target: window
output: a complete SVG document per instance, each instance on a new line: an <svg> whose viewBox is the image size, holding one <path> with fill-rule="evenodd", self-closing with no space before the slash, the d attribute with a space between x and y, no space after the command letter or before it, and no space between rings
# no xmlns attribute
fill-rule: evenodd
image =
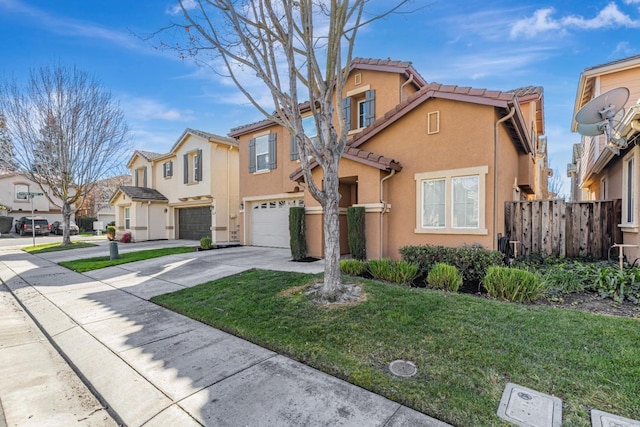
<svg viewBox="0 0 640 427"><path fill-rule="evenodd" d="M375 121L375 90L365 90L353 94L347 97L342 100L342 108L346 126L348 130L357 129L361 129L369 126ZM352 116L352 106L355 106L356 114L356 123L357 127L353 128L352 123L354 123Z"/></svg>
<svg viewBox="0 0 640 427"><path fill-rule="evenodd" d="M147 187L147 168L145 167L141 167L134 170L134 176L135 186L138 187Z"/></svg>
<svg viewBox="0 0 640 427"><path fill-rule="evenodd" d="M422 181L422 228L440 227L441 228L445 227L445 193L446 179L431 179Z"/></svg>
<svg viewBox="0 0 640 427"><path fill-rule="evenodd" d="M129 207L125 207L124 210L124 215L125 229L128 230L131 228L130 225L130 209Z"/></svg>
<svg viewBox="0 0 640 427"><path fill-rule="evenodd" d="M638 158L640 155L640 148L636 146L623 158L623 186L622 209L622 227L634 227L634 230L623 230L628 232L631 231L637 232L637 199L636 194L637 188L636 184L637 180Z"/></svg>
<svg viewBox="0 0 640 427"><path fill-rule="evenodd" d="M487 234L488 232L485 226L485 200L486 196L485 185L488 166L477 167L415 174L417 203L416 216L416 233L467 234Z"/></svg>
<svg viewBox="0 0 640 427"><path fill-rule="evenodd" d="M28 194L29 190L29 186L25 184L15 184L15 200L18 201L28 201Z"/></svg>
<svg viewBox="0 0 640 427"><path fill-rule="evenodd" d="M202 175L203 171L202 162L202 149L197 150L184 154L183 158L184 178L184 183L189 184L196 183L202 181Z"/></svg>
<svg viewBox="0 0 640 427"><path fill-rule="evenodd" d="M173 169L173 162L171 161L167 162L166 161L163 165L163 175L165 178L169 178L172 177Z"/></svg>
<svg viewBox="0 0 640 427"><path fill-rule="evenodd" d="M256 151L256 170L259 171L268 169L269 155L269 151L268 136L263 136L256 139L256 145L255 143Z"/></svg>
<svg viewBox="0 0 640 427"><path fill-rule="evenodd" d="M314 146L318 147L319 140L317 127L313 116L309 116L302 119L303 130L305 135L310 138ZM298 148L294 137L291 136L290 156L290 160L298 160L299 158Z"/></svg>
<svg viewBox="0 0 640 427"><path fill-rule="evenodd" d="M276 168L276 140L277 138L275 133L268 133L266 134L260 135L250 140L249 145L249 172L252 173L271 170Z"/></svg>

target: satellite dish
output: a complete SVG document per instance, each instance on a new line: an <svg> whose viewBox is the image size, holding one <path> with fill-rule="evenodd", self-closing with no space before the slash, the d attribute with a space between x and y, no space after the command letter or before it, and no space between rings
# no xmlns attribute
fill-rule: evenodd
<svg viewBox="0 0 640 427"><path fill-rule="evenodd" d="M615 115L626 103L629 97L629 90L623 86L609 91L602 94L585 104L576 114L575 119L579 124L595 124L603 121L612 119Z"/></svg>
<svg viewBox="0 0 640 427"><path fill-rule="evenodd" d="M603 134L605 131L603 127L603 122L592 124L578 124L577 129L578 133L584 136L595 136Z"/></svg>

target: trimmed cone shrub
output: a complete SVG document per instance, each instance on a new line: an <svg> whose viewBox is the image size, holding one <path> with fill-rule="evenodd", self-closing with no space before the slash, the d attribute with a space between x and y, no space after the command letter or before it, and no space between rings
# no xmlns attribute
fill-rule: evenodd
<svg viewBox="0 0 640 427"><path fill-rule="evenodd" d="M444 263L437 263L432 267L427 276L427 286L434 289L447 290L445 291L457 292L463 281L462 277L455 267Z"/></svg>
<svg viewBox="0 0 640 427"><path fill-rule="evenodd" d="M489 267L483 283L490 296L514 302L528 302L536 300L544 294L544 286L537 275L528 271L507 267Z"/></svg>
<svg viewBox="0 0 640 427"><path fill-rule="evenodd" d="M351 256L355 259L362 260L366 260L366 245L365 212L365 207L352 207L347 208L348 239Z"/></svg>
<svg viewBox="0 0 640 427"><path fill-rule="evenodd" d="M307 250L305 228L305 207L291 207L289 210L289 224L290 242L291 252L293 260L298 261L305 259L307 256Z"/></svg>

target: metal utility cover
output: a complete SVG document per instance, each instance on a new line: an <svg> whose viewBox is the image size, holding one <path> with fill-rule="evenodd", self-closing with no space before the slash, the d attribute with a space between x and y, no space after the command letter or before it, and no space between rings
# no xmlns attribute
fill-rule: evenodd
<svg viewBox="0 0 640 427"><path fill-rule="evenodd" d="M501 418L509 422L522 427L560 427L562 422L562 403L561 399L530 389L512 383L508 383L505 388L497 413Z"/></svg>
<svg viewBox="0 0 640 427"><path fill-rule="evenodd" d="M619 427L640 427L640 421L636 421L594 409L595 410L591 410L591 422L593 427L608 427L612 426Z"/></svg>

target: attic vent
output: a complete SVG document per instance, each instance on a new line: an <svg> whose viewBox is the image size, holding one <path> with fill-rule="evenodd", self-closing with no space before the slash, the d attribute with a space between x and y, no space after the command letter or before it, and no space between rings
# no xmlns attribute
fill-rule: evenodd
<svg viewBox="0 0 640 427"><path fill-rule="evenodd" d="M440 124L440 112L438 111L432 111L434 112L429 112L427 116L427 132L429 135L439 133L440 129L439 130Z"/></svg>
<svg viewBox="0 0 640 427"><path fill-rule="evenodd" d="M360 73L358 73L354 75L354 84L356 85L360 85L362 82L362 74Z"/></svg>

